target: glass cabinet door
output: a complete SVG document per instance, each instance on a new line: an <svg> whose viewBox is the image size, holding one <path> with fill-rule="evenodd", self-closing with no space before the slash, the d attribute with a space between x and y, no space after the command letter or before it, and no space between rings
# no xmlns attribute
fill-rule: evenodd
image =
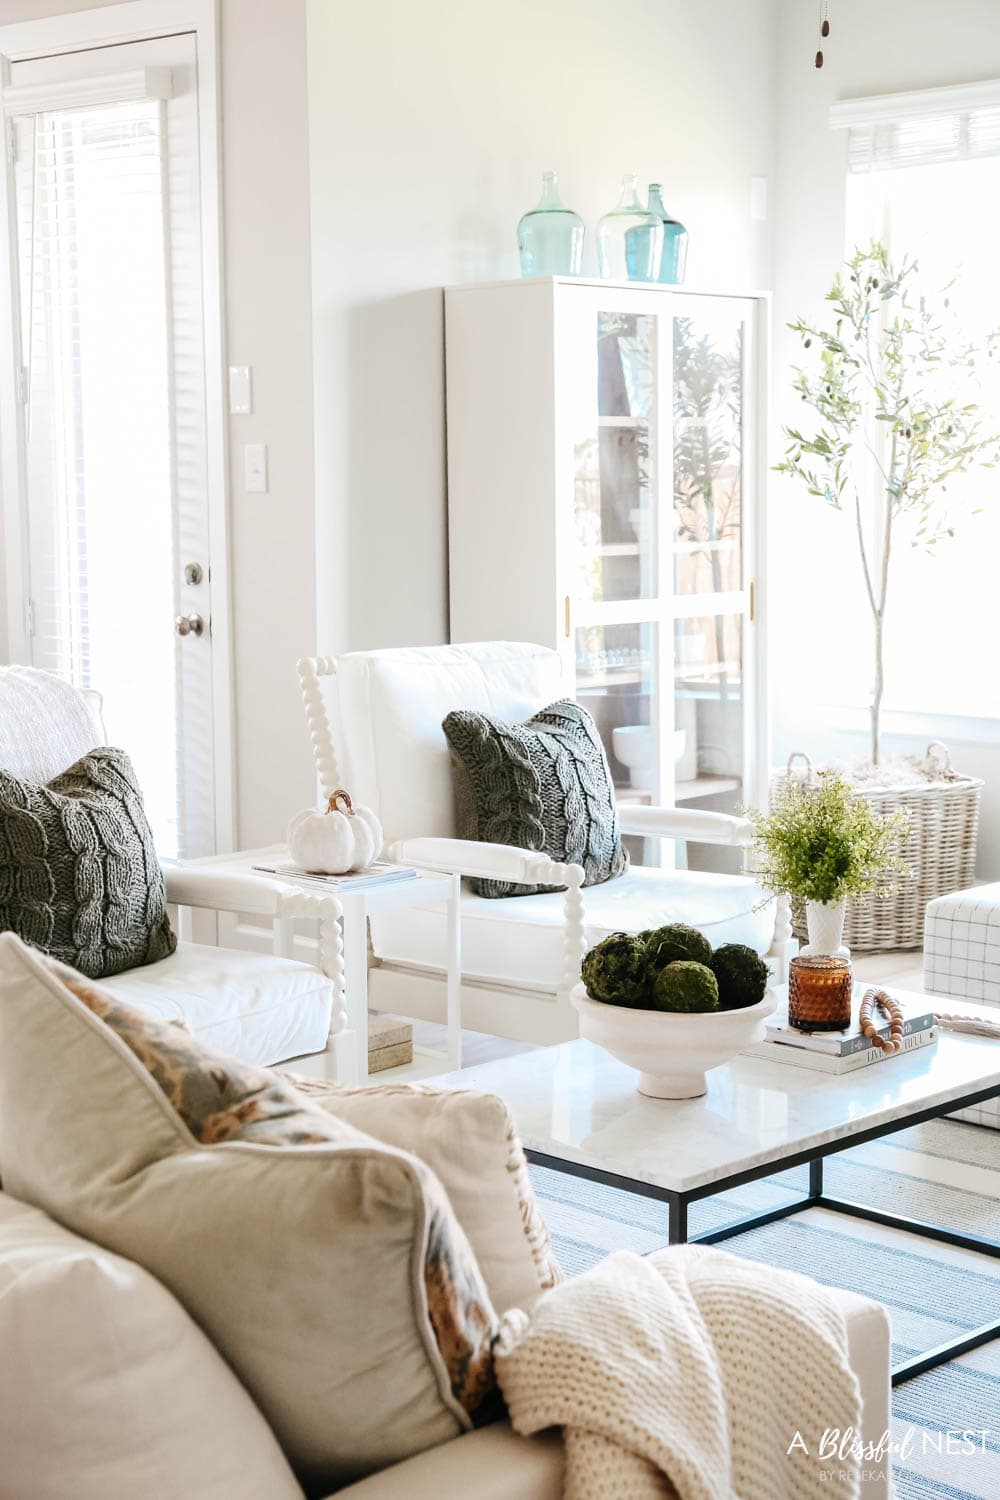
<svg viewBox="0 0 1000 1500"><path fill-rule="evenodd" d="M573 635L578 699L592 712L604 742L620 801L687 805L734 813L750 796L745 786L749 736L745 687L744 641L749 602L745 481L747 414L747 341L751 302L654 293L621 294L605 302L593 291L578 322L573 361L574 514ZM739 851L691 845L690 863L706 869L738 868ZM647 863L686 858L683 846L636 841L632 857Z"/></svg>

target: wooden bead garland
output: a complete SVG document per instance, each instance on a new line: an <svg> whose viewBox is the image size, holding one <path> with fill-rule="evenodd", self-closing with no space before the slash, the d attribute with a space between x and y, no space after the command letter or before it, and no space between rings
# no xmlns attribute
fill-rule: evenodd
<svg viewBox="0 0 1000 1500"><path fill-rule="evenodd" d="M897 1001L882 989L869 988L864 995L859 1014L860 1029L864 1035L872 1041L875 1046L887 1052L893 1053L902 1050L905 1018ZM890 1036L887 1040L881 1036L873 1017L876 1007L890 1023Z"/></svg>

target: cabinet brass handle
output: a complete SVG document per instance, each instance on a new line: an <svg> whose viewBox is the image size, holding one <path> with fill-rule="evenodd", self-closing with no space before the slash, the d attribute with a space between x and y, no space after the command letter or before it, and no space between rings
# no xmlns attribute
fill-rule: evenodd
<svg viewBox="0 0 1000 1500"><path fill-rule="evenodd" d="M568 593L564 599L564 632L567 639L571 637L571 598Z"/></svg>

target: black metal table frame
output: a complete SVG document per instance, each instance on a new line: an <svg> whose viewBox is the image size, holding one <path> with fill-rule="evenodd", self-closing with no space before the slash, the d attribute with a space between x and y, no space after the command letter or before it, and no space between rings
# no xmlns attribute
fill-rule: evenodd
<svg viewBox="0 0 1000 1500"><path fill-rule="evenodd" d="M809 1209L822 1208L1000 1259L1000 1241L879 1210L824 1193L823 1166L826 1157L1000 1096L1000 1087L991 1086L849 1135L819 1147L794 1152L688 1190L669 1189L531 1149L525 1150L529 1161L569 1175L583 1178L668 1204L668 1243L672 1245L688 1243L715 1244ZM779 1207L746 1217L693 1237L687 1236L688 1205L801 1165L810 1167L807 1194ZM1000 1317L892 1368L892 1385L898 1385L1000 1336Z"/></svg>

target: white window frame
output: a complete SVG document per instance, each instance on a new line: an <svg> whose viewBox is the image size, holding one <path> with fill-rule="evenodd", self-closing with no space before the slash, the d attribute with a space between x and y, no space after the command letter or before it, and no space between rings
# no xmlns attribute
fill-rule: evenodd
<svg viewBox="0 0 1000 1500"><path fill-rule="evenodd" d="M837 129L878 124L923 116L929 117L1000 106L1000 79L967 84L943 86L922 90L902 91L888 94L847 99L834 102L829 111L830 128Z"/></svg>
<svg viewBox="0 0 1000 1500"><path fill-rule="evenodd" d="M119 4L0 27L0 112L12 62L187 33L195 34L197 51L201 233L206 385L206 457L212 578L212 665L216 849L221 853L232 850L235 839L235 788L231 602L229 565L228 467L223 280L223 232L221 202L221 159L219 21L218 0L131 0ZM9 660L28 661L30 648L27 621L29 579L24 440L20 393L23 376L14 353L20 349L17 268L12 252L16 233L11 124L4 118L4 169L0 174L0 477L2 485Z"/></svg>

